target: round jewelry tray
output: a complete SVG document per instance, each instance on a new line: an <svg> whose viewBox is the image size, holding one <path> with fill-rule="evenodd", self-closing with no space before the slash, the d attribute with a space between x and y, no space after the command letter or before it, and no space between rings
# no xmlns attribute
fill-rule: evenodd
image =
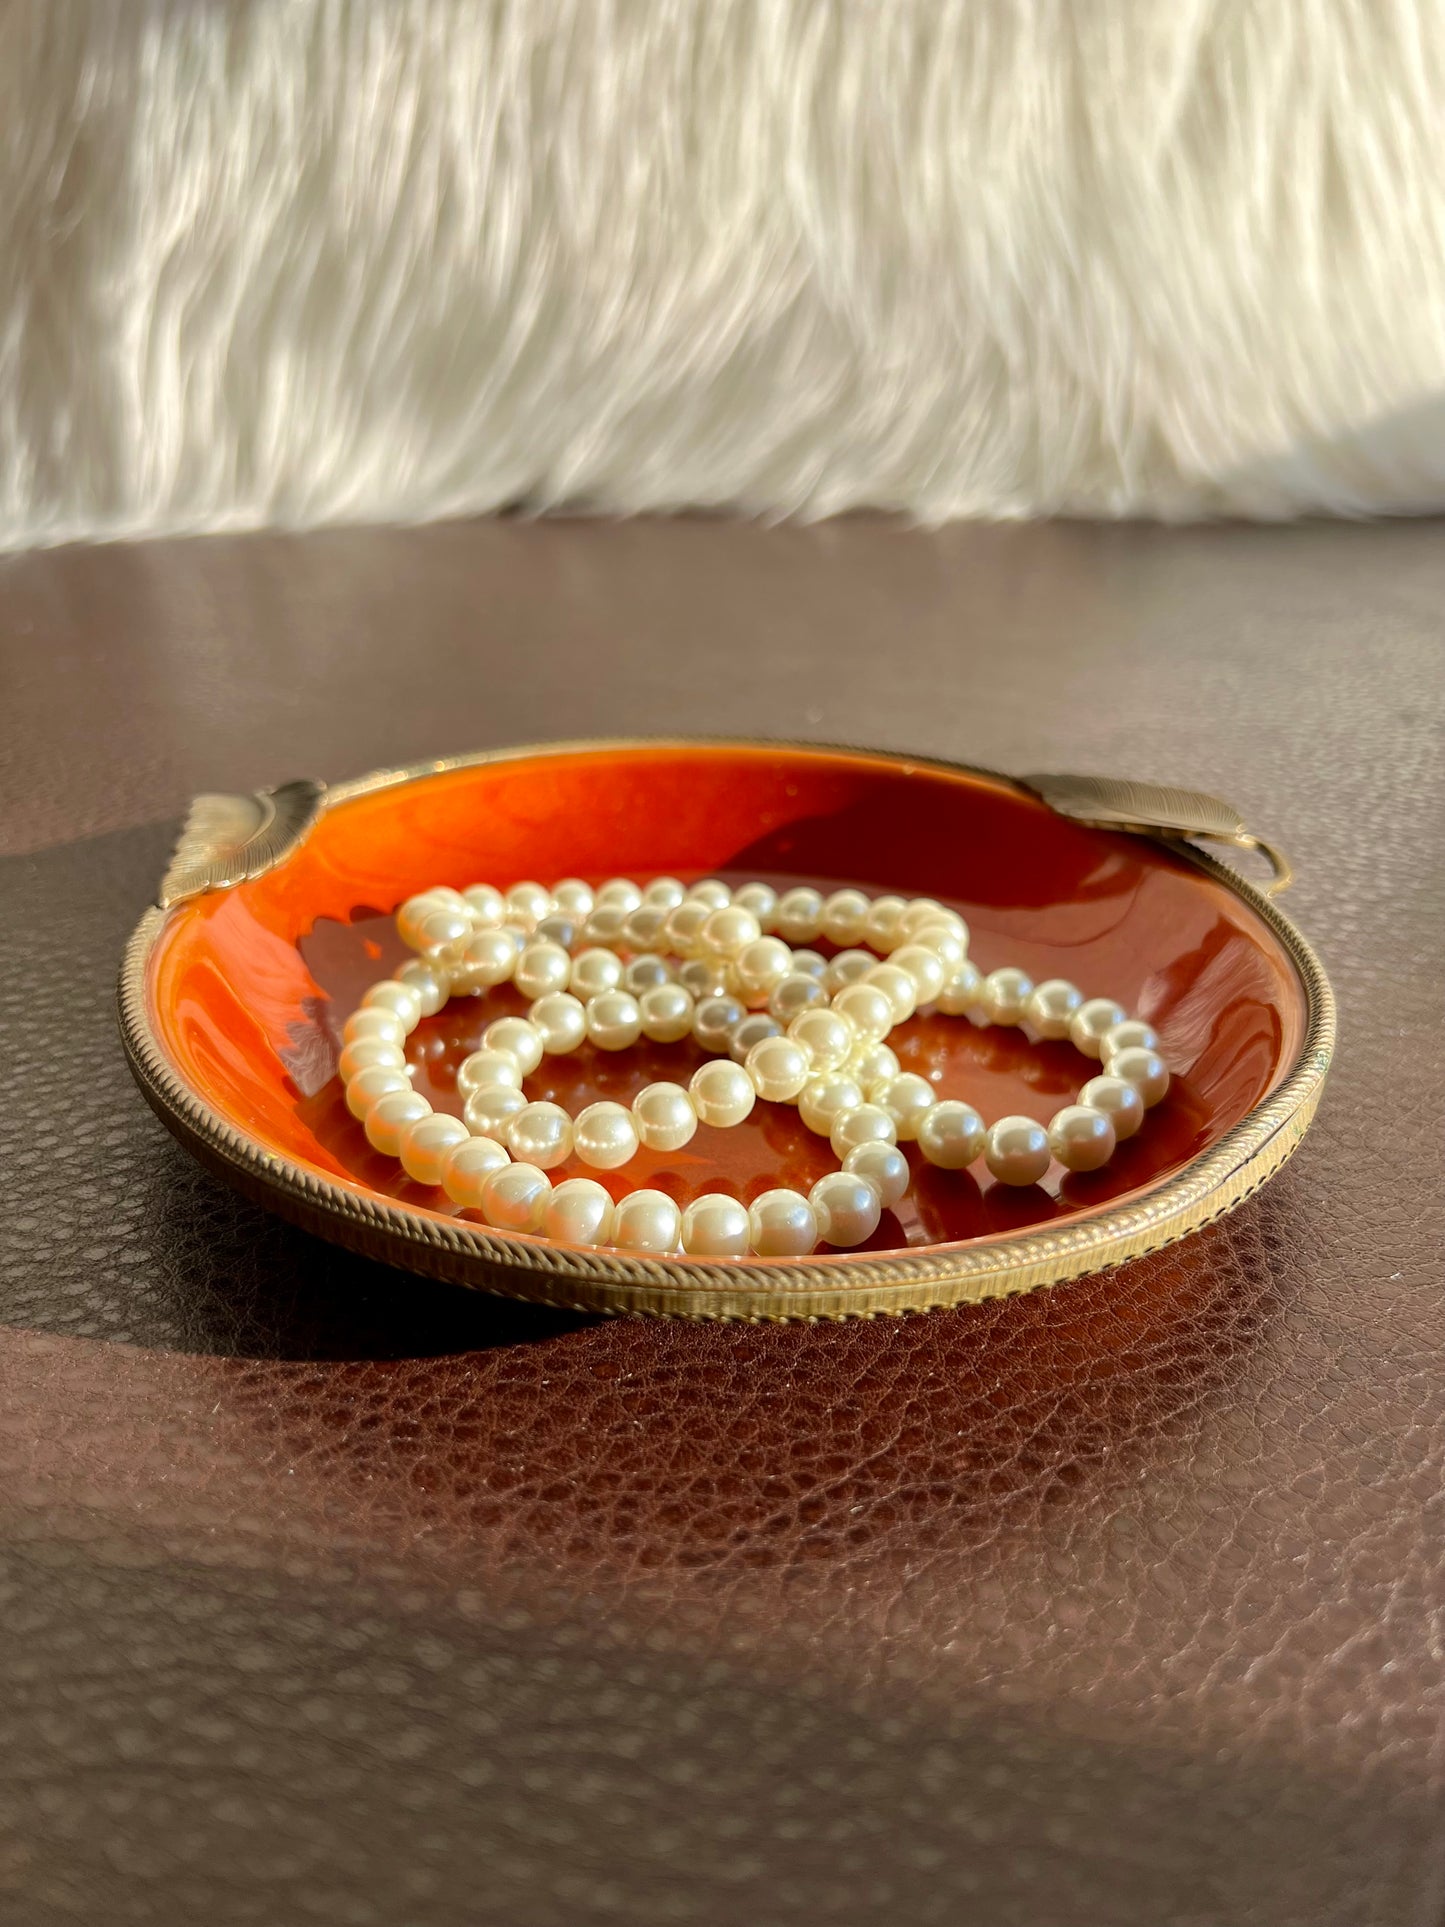
<svg viewBox="0 0 1445 1927"><path fill-rule="evenodd" d="M1146 835L1079 822L1041 800L1061 778L1025 783L961 766L865 751L769 743L671 741L546 745L391 770L329 789L304 781L255 796L198 798L159 897L129 942L120 983L121 1029L132 1069L153 1108L196 1155L244 1192L314 1233L411 1271L572 1309L751 1319L838 1317L923 1310L1031 1289L1118 1264L1172 1242L1236 1206L1290 1156L1313 1116L1334 1044L1333 996L1311 947L1259 889L1178 838L1206 823L1143 812ZM650 1260L495 1231L373 1150L347 1109L335 1068L342 1024L364 988L404 957L390 917L400 900L426 886L568 875L748 879L930 895L960 910L972 929L970 953L985 971L1005 961L1115 999L1156 1027L1174 1079L1169 1094L1102 1171L1082 1176L1053 1167L1040 1184L1017 1189L930 1167L913 1152L910 1192L863 1249L787 1260ZM903 1064L994 1117L1018 1111L1046 1119L1098 1069L1067 1045L925 1012L890 1038ZM741 1127L700 1130L683 1153L647 1153L605 1180L616 1193L657 1184L682 1201L720 1187L746 1200L783 1181L804 1188L837 1162L788 1105L759 1104ZM547 1059L527 1090L577 1108L599 1097L626 1099L650 1078L688 1076L702 1055L689 1043ZM438 1108L460 1111L454 1072L493 1015L521 1006L511 989L453 1001L413 1035L416 1081ZM1181 793L1096 783L1095 790L1173 802Z"/></svg>

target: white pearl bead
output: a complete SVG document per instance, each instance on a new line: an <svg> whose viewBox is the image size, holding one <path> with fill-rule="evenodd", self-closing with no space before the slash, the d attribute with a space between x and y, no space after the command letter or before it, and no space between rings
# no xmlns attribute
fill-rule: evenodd
<svg viewBox="0 0 1445 1927"><path fill-rule="evenodd" d="M808 1199L797 1191L779 1187L764 1193L755 1199L748 1211L750 1245L755 1254L767 1257L803 1256L813 1251L818 1239L817 1215Z"/></svg>
<svg viewBox="0 0 1445 1927"><path fill-rule="evenodd" d="M1155 1051L1140 1047L1132 1047L1111 1054L1106 1061L1106 1072L1135 1086L1139 1091L1146 1108L1154 1106L1166 1095L1170 1084L1170 1075L1162 1059Z"/></svg>
<svg viewBox="0 0 1445 1927"><path fill-rule="evenodd" d="M690 1034L695 1006L691 993L681 983L668 983L644 991L638 1001L643 1033L653 1042L673 1043Z"/></svg>
<svg viewBox="0 0 1445 1927"><path fill-rule="evenodd" d="M551 893L535 881L526 881L513 885L505 894L506 919L529 934L540 920L553 912L554 904Z"/></svg>
<svg viewBox="0 0 1445 1927"><path fill-rule="evenodd" d="M731 960L750 944L761 939L761 928L756 918L748 911L733 904L729 904L712 912L701 930L701 940L708 954Z"/></svg>
<svg viewBox="0 0 1445 1927"><path fill-rule="evenodd" d="M632 913L615 904L599 904L584 921L582 935L588 943L601 946L615 946L624 941L627 925Z"/></svg>
<svg viewBox="0 0 1445 1927"><path fill-rule="evenodd" d="M450 973L444 964L417 959L400 967L396 973L396 980L415 990L420 1000L422 1016L431 1016L440 1011L449 999L451 992Z"/></svg>
<svg viewBox="0 0 1445 1927"><path fill-rule="evenodd" d="M910 900L898 918L896 927L900 942L911 942L918 930L940 922L962 927L962 919L935 899L919 897Z"/></svg>
<svg viewBox="0 0 1445 1927"><path fill-rule="evenodd" d="M1079 1103L1105 1113L1113 1123L1116 1140L1121 1142L1133 1136L1142 1125L1145 1109L1143 1098L1135 1086L1116 1076L1106 1074L1087 1081L1079 1095Z"/></svg>
<svg viewBox="0 0 1445 1927"><path fill-rule="evenodd" d="M900 1070L899 1060L895 1052L885 1043L860 1043L852 1054L845 1068L847 1074L859 1084L869 1101L874 1101L873 1092L875 1086L898 1075Z"/></svg>
<svg viewBox="0 0 1445 1927"><path fill-rule="evenodd" d="M878 1193L883 1209L891 1209L899 1203L908 1189L911 1174L906 1157L898 1147L883 1140L874 1140L854 1146L843 1159L843 1170L870 1183Z"/></svg>
<svg viewBox="0 0 1445 1927"><path fill-rule="evenodd" d="M882 1206L879 1192L869 1179L856 1173L841 1170L826 1174L810 1189L809 1200L817 1216L819 1239L838 1248L851 1248L865 1242L876 1230L880 1221Z"/></svg>
<svg viewBox="0 0 1445 1927"><path fill-rule="evenodd" d="M406 1058L401 1046L378 1038L369 1038L345 1045L338 1062L338 1073L345 1084L364 1070L375 1068L387 1068L405 1072Z"/></svg>
<svg viewBox="0 0 1445 1927"><path fill-rule="evenodd" d="M773 990L791 973L792 955L787 945L776 937L762 936L743 948L735 960L735 971L740 993L751 1003L765 1003Z"/></svg>
<svg viewBox="0 0 1445 1927"><path fill-rule="evenodd" d="M711 996L726 994L729 990L729 967L719 959L695 957L682 963L677 969L677 979L697 1002Z"/></svg>
<svg viewBox="0 0 1445 1927"><path fill-rule="evenodd" d="M777 892L767 885L759 882L746 884L734 892L733 903L749 911L757 918L761 931L768 932L773 928L778 900Z"/></svg>
<svg viewBox="0 0 1445 1927"><path fill-rule="evenodd" d="M505 901L500 891L490 884L474 884L463 890L462 895L472 916L474 925L480 928L491 927L499 924L505 919Z"/></svg>
<svg viewBox="0 0 1445 1927"><path fill-rule="evenodd" d="M414 988L393 980L384 980L368 988L361 1000L362 1008L380 1008L390 1011L399 1019L408 1032L415 1028L421 1017L421 1000Z"/></svg>
<svg viewBox="0 0 1445 1927"><path fill-rule="evenodd" d="M396 928L401 939L410 949L417 950L423 946L421 927L427 916L437 909L445 907L446 899L428 891L414 895L403 902L396 913Z"/></svg>
<svg viewBox="0 0 1445 1927"><path fill-rule="evenodd" d="M696 1005L693 1022L693 1037L704 1050L719 1054L728 1050L733 1032L747 1014L745 1007L736 997L725 994L704 998Z"/></svg>
<svg viewBox="0 0 1445 1927"><path fill-rule="evenodd" d="M807 1053L813 1067L812 1076L817 1077L842 1069L858 1045L858 1033L848 1018L835 1009L824 1006L803 1011L788 1025L787 1036Z"/></svg>
<svg viewBox="0 0 1445 1927"><path fill-rule="evenodd" d="M575 923L584 920L594 906L594 893L586 882L573 876L558 881L552 888L551 897L553 907L552 914L559 915Z"/></svg>
<svg viewBox="0 0 1445 1927"><path fill-rule="evenodd" d="M385 1095L398 1092L411 1092L412 1087L405 1071L381 1065L359 1072L345 1083L346 1103L352 1115L363 1122L373 1104Z"/></svg>
<svg viewBox="0 0 1445 1927"><path fill-rule="evenodd" d="M584 921L596 905L594 891L584 880L569 876L557 882L552 889L552 898L556 913L576 923Z"/></svg>
<svg viewBox="0 0 1445 1927"><path fill-rule="evenodd" d="M373 1102L366 1115L364 1126L368 1140L376 1150L392 1157L397 1155L402 1134L408 1125L431 1113L431 1106L421 1094L411 1090L386 1093Z"/></svg>
<svg viewBox="0 0 1445 1927"><path fill-rule="evenodd" d="M873 984L859 982L847 986L833 998L832 1009L851 1023L860 1040L867 1042L881 1042L886 1038L894 1023L892 1002L882 989Z"/></svg>
<svg viewBox="0 0 1445 1927"><path fill-rule="evenodd" d="M612 1234L616 1209L611 1196L601 1184L592 1179L573 1178L556 1185L546 1203L542 1225L545 1235L554 1242L586 1247L596 1247L607 1242Z"/></svg>
<svg viewBox="0 0 1445 1927"><path fill-rule="evenodd" d="M982 976L976 965L966 960L947 980L937 999L937 1006L944 1014L973 1016L982 1014Z"/></svg>
<svg viewBox="0 0 1445 1927"><path fill-rule="evenodd" d="M673 981L672 967L663 956L653 953L637 955L629 961L624 968L621 987L637 998L645 991Z"/></svg>
<svg viewBox="0 0 1445 1927"><path fill-rule="evenodd" d="M664 1256L678 1250L681 1239L681 1213L675 1202L664 1192L654 1189L641 1189L627 1195L617 1204L612 1231L612 1243L616 1249Z"/></svg>
<svg viewBox="0 0 1445 1927"><path fill-rule="evenodd" d="M998 1120L988 1132L985 1148L985 1157L988 1168L997 1181L1014 1186L1031 1185L1043 1177L1052 1160L1047 1133L1042 1125L1032 1118L1016 1115Z"/></svg>
<svg viewBox="0 0 1445 1927"><path fill-rule="evenodd" d="M822 983L827 971L827 960L818 952L810 949L802 948L791 951L790 973L807 975Z"/></svg>
<svg viewBox="0 0 1445 1927"><path fill-rule="evenodd" d="M881 1106L866 1103L840 1115L836 1120L829 1136L833 1154L843 1161L851 1150L864 1143L881 1141L891 1143L896 1142L896 1127L892 1118Z"/></svg>
<svg viewBox="0 0 1445 1927"><path fill-rule="evenodd" d="M791 945L811 943L820 933L824 899L818 890L805 886L798 886L785 892L778 901L775 914L775 928L778 934Z"/></svg>
<svg viewBox="0 0 1445 1927"><path fill-rule="evenodd" d="M509 980L524 939L508 926L496 926L478 931L462 945L447 954L445 965L453 995L476 995L495 984Z"/></svg>
<svg viewBox="0 0 1445 1927"><path fill-rule="evenodd" d="M770 1102L787 1102L797 1097L814 1074L808 1052L788 1036L778 1035L765 1039L752 1047L745 1061L745 1068L759 1097Z"/></svg>
<svg viewBox="0 0 1445 1927"><path fill-rule="evenodd" d="M937 1094L930 1081L915 1073L901 1073L890 1080L878 1083L869 1093L870 1102L885 1110L895 1125L897 1137L901 1141L915 1140L924 1117L936 1104Z"/></svg>
<svg viewBox="0 0 1445 1927"><path fill-rule="evenodd" d="M826 1006L829 997L820 981L809 975L795 972L783 978L772 990L767 1006L769 1013L786 1026L801 1012L810 1008Z"/></svg>
<svg viewBox="0 0 1445 1927"><path fill-rule="evenodd" d="M689 1092L700 1122L717 1127L729 1128L742 1122L752 1112L757 1095L750 1077L744 1068L727 1059L719 1058L703 1065L693 1074L689 1084Z"/></svg>
<svg viewBox="0 0 1445 1927"><path fill-rule="evenodd" d="M587 1034L586 1008L580 1000L565 990L540 997L529 1009L528 1019L541 1038L544 1053L550 1055L568 1054L579 1046Z"/></svg>
<svg viewBox="0 0 1445 1927"><path fill-rule="evenodd" d="M670 1152L680 1149L692 1139L698 1127L697 1113L689 1092L674 1082L656 1082L642 1089L634 1099L631 1107L638 1137L642 1145L651 1150Z"/></svg>
<svg viewBox="0 0 1445 1927"><path fill-rule="evenodd" d="M1053 1117L1048 1128L1048 1144L1053 1157L1069 1171L1088 1172L1101 1168L1113 1153L1117 1141L1111 1118L1103 1112L1081 1103L1061 1108Z"/></svg>
<svg viewBox="0 0 1445 1927"><path fill-rule="evenodd" d="M895 895L886 895L873 899L865 919L864 939L872 949L882 955L888 955L898 940L897 931L900 918L907 907L906 899Z"/></svg>
<svg viewBox="0 0 1445 1927"><path fill-rule="evenodd" d="M599 1048L610 1051L625 1049L636 1043L642 1032L642 1018L639 1004L629 993L619 989L607 991L595 997L587 1004L585 1013L588 1038Z"/></svg>
<svg viewBox="0 0 1445 1927"><path fill-rule="evenodd" d="M488 1223L498 1229L525 1232L539 1232L552 1191L551 1181L539 1168L523 1163L511 1163L496 1170L484 1181L481 1192L481 1210Z"/></svg>
<svg viewBox="0 0 1445 1927"><path fill-rule="evenodd" d="M570 954L579 937L579 925L571 919L557 912L538 922L533 941L558 945Z"/></svg>
<svg viewBox="0 0 1445 1927"><path fill-rule="evenodd" d="M659 907L649 906L645 903L628 916L624 933L627 946L637 952L654 951L665 945L667 920L670 912Z"/></svg>
<svg viewBox="0 0 1445 1927"><path fill-rule="evenodd" d="M404 1130L399 1141L398 1152L403 1167L409 1176L419 1183L431 1186L439 1185L445 1160L458 1143L470 1141L470 1134L462 1120L448 1114L433 1113L415 1121Z"/></svg>
<svg viewBox="0 0 1445 1927"><path fill-rule="evenodd" d="M396 911L395 918L400 935L404 925L408 931L416 932L429 914L438 909L458 910L470 914L470 907L464 895L444 885L434 885L409 897Z"/></svg>
<svg viewBox="0 0 1445 1927"><path fill-rule="evenodd" d="M832 994L850 983L866 979L869 973L877 967L877 960L871 951L860 949L849 949L838 952L827 964L822 981L826 990Z"/></svg>
<svg viewBox="0 0 1445 1927"><path fill-rule="evenodd" d="M745 1064L750 1053L757 1043L782 1035L782 1027L767 1012L757 1011L746 1016L734 1027L728 1046L728 1053L735 1062Z"/></svg>
<svg viewBox="0 0 1445 1927"><path fill-rule="evenodd" d="M591 1168L607 1170L620 1168L635 1156L639 1147L639 1137L636 1124L629 1110L617 1103L604 1101L587 1106L574 1121L574 1151L580 1161Z"/></svg>
<svg viewBox="0 0 1445 1927"><path fill-rule="evenodd" d="M681 1237L683 1248L689 1255L705 1257L732 1257L746 1255L751 1229L748 1211L737 1199L723 1193L708 1193L692 1202L682 1214Z"/></svg>
<svg viewBox="0 0 1445 1927"><path fill-rule="evenodd" d="M1073 1018L1083 1004L1082 994L1074 985L1063 979L1048 979L1034 988L1026 1002L1024 1017L1041 1039L1062 1039L1069 1036Z"/></svg>
<svg viewBox="0 0 1445 1927"><path fill-rule="evenodd" d="M520 1090L508 1085L496 1085L481 1088L471 1093L465 1100L463 1112L468 1129L474 1135L494 1138L503 1143L507 1142L511 1120L526 1107L528 1101Z"/></svg>
<svg viewBox="0 0 1445 1927"><path fill-rule="evenodd" d="M549 1171L565 1162L572 1152L573 1126L569 1113L559 1105L549 1102L534 1102L526 1105L511 1118L507 1133L507 1142L514 1158Z"/></svg>
<svg viewBox="0 0 1445 1927"><path fill-rule="evenodd" d="M623 962L613 951L598 947L591 947L581 951L572 962L569 989L584 1002L622 985Z"/></svg>
<svg viewBox="0 0 1445 1927"><path fill-rule="evenodd" d="M702 941L702 931L712 912L712 907L694 898L689 898L669 913L665 928L667 949L680 957L691 958L698 954Z"/></svg>
<svg viewBox="0 0 1445 1927"><path fill-rule="evenodd" d="M913 979L919 1007L933 1002L942 990L948 974L944 961L935 950L915 941L910 941L894 950L890 959L890 965L906 972Z"/></svg>
<svg viewBox="0 0 1445 1927"><path fill-rule="evenodd" d="M916 946L930 950L939 958L944 967L945 980L960 968L967 957L966 945L952 926L941 923L929 923L911 933L908 948Z"/></svg>
<svg viewBox="0 0 1445 1927"><path fill-rule="evenodd" d="M1106 1063L1121 1050L1137 1048L1157 1052L1159 1043L1157 1034L1153 1028L1139 1019L1125 1019L1110 1029L1104 1038L1101 1054Z"/></svg>
<svg viewBox="0 0 1445 1927"><path fill-rule="evenodd" d="M523 951L517 961L514 972L514 981L520 993L531 1001L551 993L567 990L573 969L572 960L567 950L560 945L544 941L531 943Z"/></svg>
<svg viewBox="0 0 1445 1927"><path fill-rule="evenodd" d="M457 962L454 981L472 989L487 989L511 978L519 954L515 934L502 928L489 928L474 935L463 948Z"/></svg>
<svg viewBox="0 0 1445 1927"><path fill-rule="evenodd" d="M729 905L733 897L730 887L717 878L708 878L693 883L688 890L688 897L694 901L706 904L711 911Z"/></svg>
<svg viewBox="0 0 1445 1927"><path fill-rule="evenodd" d="M1004 967L991 972L984 980L982 990L983 1009L990 1022L999 1025L1017 1025L1023 1021L1028 999L1033 991L1033 982L1020 968Z"/></svg>
<svg viewBox="0 0 1445 1927"><path fill-rule="evenodd" d="M451 950L461 945L471 936L475 928L473 919L466 910L447 907L434 907L425 914L417 927L417 948L425 955Z"/></svg>
<svg viewBox="0 0 1445 1927"><path fill-rule="evenodd" d="M803 1088L798 1101L801 1119L808 1129L820 1135L829 1135L838 1117L844 1112L858 1108L865 1101L862 1090L852 1076L834 1075L812 1080Z"/></svg>
<svg viewBox="0 0 1445 1927"><path fill-rule="evenodd" d="M1104 1037L1125 1019L1126 1013L1118 1003L1104 998L1095 998L1083 1002L1072 1016L1069 1029L1070 1038L1076 1049L1086 1056L1096 1059L1101 1058Z"/></svg>
<svg viewBox="0 0 1445 1927"><path fill-rule="evenodd" d="M845 888L829 895L823 904L820 922L822 934L835 944L841 946L856 945L863 936L866 919L871 906L869 898L861 891Z"/></svg>
<svg viewBox="0 0 1445 1927"><path fill-rule="evenodd" d="M917 1141L921 1152L929 1163L940 1169L962 1170L984 1153L987 1133L983 1120L971 1106L957 1100L942 1100L929 1109L918 1125Z"/></svg>
<svg viewBox="0 0 1445 1927"><path fill-rule="evenodd" d="M456 1088L464 1100L478 1090L495 1086L510 1086L520 1090L522 1082L522 1073L515 1057L509 1051L485 1048L469 1054L457 1069Z"/></svg>
<svg viewBox="0 0 1445 1927"><path fill-rule="evenodd" d="M914 1014L918 1001L918 984L910 972L893 962L872 965L859 980L879 988L889 1000L895 1024L904 1022Z"/></svg>
<svg viewBox="0 0 1445 1927"><path fill-rule="evenodd" d="M667 912L681 904L686 898L686 888L678 878L665 876L652 880L643 891L643 905Z"/></svg>
<svg viewBox="0 0 1445 1927"><path fill-rule="evenodd" d="M540 1063L543 1053L542 1035L528 1020L518 1017L504 1017L495 1020L484 1029L481 1040L483 1047L509 1052L516 1060L524 1077L535 1071Z"/></svg>
<svg viewBox="0 0 1445 1927"><path fill-rule="evenodd" d="M342 1031L343 1045L369 1038L402 1046L408 1033L395 1013L378 1007L359 1008L347 1018Z"/></svg>
<svg viewBox="0 0 1445 1927"><path fill-rule="evenodd" d="M448 1197L461 1208L480 1209L483 1186L488 1176L511 1160L506 1148L495 1140L468 1135L447 1153L442 1164L440 1181Z"/></svg>
<svg viewBox="0 0 1445 1927"><path fill-rule="evenodd" d="M417 930L427 915L437 908L469 909L465 898L445 886L431 886L407 897L397 908L394 915L398 933L409 946L415 947Z"/></svg>
<svg viewBox="0 0 1445 1927"><path fill-rule="evenodd" d="M596 892L595 908L618 908L627 916L639 908L643 899L643 892L633 880L619 877L607 880Z"/></svg>

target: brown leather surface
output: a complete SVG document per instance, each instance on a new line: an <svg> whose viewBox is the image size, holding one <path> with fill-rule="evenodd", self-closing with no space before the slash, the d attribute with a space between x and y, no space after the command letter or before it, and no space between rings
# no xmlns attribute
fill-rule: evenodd
<svg viewBox="0 0 1445 1927"><path fill-rule="evenodd" d="M1147 1927L1433 1927L1441 1918L1440 1519L1445 1422L1441 1364L1441 718L1445 540L1435 526L1171 532L1050 528L911 534L873 523L797 532L686 524L473 527L64 552L0 563L3 797L0 1174L0 1919L21 1923L463 1924L916 1922ZM1341 997L1342 1051L1315 1130L1279 1180L1210 1233L1118 1273L978 1310L875 1325L763 1330L579 1321L430 1285L349 1258L260 1215L193 1166L132 1092L115 1043L110 993L120 943L159 875L173 815L192 788L324 775L514 738L674 728L849 736L998 764L1173 776L1228 795L1299 864L1291 908L1323 951Z"/></svg>

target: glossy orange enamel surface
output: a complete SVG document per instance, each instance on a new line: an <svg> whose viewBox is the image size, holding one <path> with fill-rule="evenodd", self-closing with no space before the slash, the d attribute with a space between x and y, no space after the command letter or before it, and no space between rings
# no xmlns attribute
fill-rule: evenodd
<svg viewBox="0 0 1445 1927"><path fill-rule="evenodd" d="M1170 1095L1103 1171L1083 1178L1054 1168L1042 1184L1017 1191L991 1184L984 1172L940 1173L913 1154L915 1180L897 1216L887 1215L867 1250L957 1244L1086 1214L1145 1190L1219 1142L1293 1067L1306 1029L1306 992L1281 942L1245 901L1189 863L1142 839L1081 829L1002 781L857 753L742 746L641 746L536 754L440 773L334 804L291 860L265 877L174 911L150 962L151 1021L178 1073L203 1101L267 1149L301 1166L424 1211L451 1212L444 1195L412 1183L395 1161L376 1155L346 1108L333 1068L342 1023L366 986L403 958L389 918L398 902L425 885L677 874L934 895L960 909L973 930L971 953L984 971L1006 962L1115 998L1157 1027L1174 1080ZM1035 1044L1020 1030L980 1029L962 1019L914 1019L890 1038L903 1064L993 1118L1020 1110L1045 1120L1097 1070L1066 1044ZM726 1132L703 1127L683 1154L642 1154L611 1187L659 1184L682 1201L717 1187L747 1199L780 1182L804 1188L837 1162L791 1107L759 1104L746 1124ZM691 1044L546 1059L527 1091L577 1108L600 1095L625 1100L650 1078L686 1079L702 1056ZM493 1015L523 1007L512 990L456 1000L412 1037L418 1084L439 1108L456 1110L455 1069Z"/></svg>

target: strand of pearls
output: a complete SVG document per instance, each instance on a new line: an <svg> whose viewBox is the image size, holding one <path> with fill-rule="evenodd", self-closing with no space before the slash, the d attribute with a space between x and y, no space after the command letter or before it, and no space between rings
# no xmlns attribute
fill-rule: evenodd
<svg viewBox="0 0 1445 1927"><path fill-rule="evenodd" d="M1169 1088L1155 1033L1108 998L1089 999L1062 978L1036 984L1012 966L982 975L968 958L965 920L933 900L747 885L656 879L644 888L619 877L594 890L583 881L430 889L401 905L396 927L416 957L370 989L345 1024L340 1069L348 1104L373 1146L498 1229L539 1233L566 1244L712 1257L806 1255L821 1241L844 1248L864 1243L910 1181L900 1142L915 1141L926 1161L956 1171L982 1158L995 1180L1015 1186L1037 1182L1055 1159L1071 1171L1098 1170ZM887 1036L928 1004L944 1012L1069 1040L1103 1068L1046 1126L1023 1115L986 1123L968 1103L939 1099L926 1079L901 1071ZM841 1165L804 1193L779 1187L746 1206L725 1192L703 1195L683 1212L662 1190L638 1189L616 1203L598 1180L547 1175L571 1158L602 1172L624 1167L641 1148L680 1150L701 1124L739 1125L759 1100L796 1103L807 1128L828 1136ZM568 1054L587 1040L603 1050L623 1051L643 1038L666 1044L691 1035L711 1056L688 1083L651 1082L629 1105L595 1102L574 1118L559 1104L529 1101L522 1086L547 1054ZM438 1113L412 1085L403 1047L408 1033L455 994L478 994L510 980L531 1001L527 1017L496 1018L457 1073L464 1117ZM831 959L808 947L821 937L837 947Z"/></svg>

